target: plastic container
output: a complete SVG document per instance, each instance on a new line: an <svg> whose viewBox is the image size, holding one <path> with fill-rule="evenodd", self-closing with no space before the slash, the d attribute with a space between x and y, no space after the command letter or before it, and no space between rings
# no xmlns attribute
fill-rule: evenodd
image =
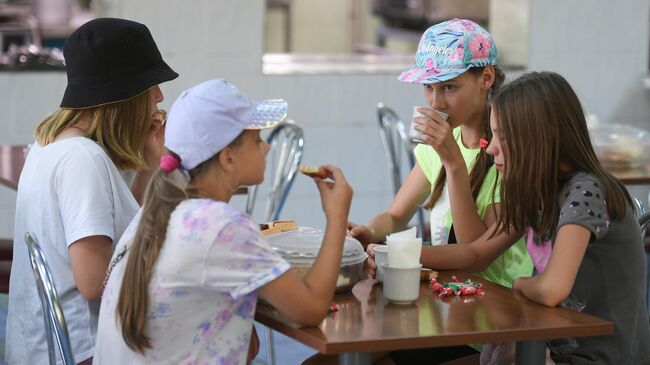
<svg viewBox="0 0 650 365"><path fill-rule="evenodd" d="M317 256L321 246L324 234L324 230L307 227L301 227L299 230L279 233L268 236L267 238L273 249L289 262L299 276L305 276L311 267ZM363 273L363 263L367 256L361 244L356 239L346 236L343 250L340 270L336 286L336 293L341 293L350 291L355 284L362 279Z"/></svg>
<svg viewBox="0 0 650 365"><path fill-rule="evenodd" d="M626 169L638 167L642 165L650 159L650 132L635 127L619 124L610 124L608 125L601 125L590 130L591 139L597 156L601 163L606 167L620 169Z"/></svg>

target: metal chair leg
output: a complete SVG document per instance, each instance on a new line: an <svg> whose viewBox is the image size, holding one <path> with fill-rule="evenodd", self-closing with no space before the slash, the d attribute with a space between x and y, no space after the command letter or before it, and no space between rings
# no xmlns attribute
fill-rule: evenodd
<svg viewBox="0 0 650 365"><path fill-rule="evenodd" d="M273 330L267 327L266 328L266 334L265 339L266 337L267 361L267 365L275 365L275 355L273 345Z"/></svg>

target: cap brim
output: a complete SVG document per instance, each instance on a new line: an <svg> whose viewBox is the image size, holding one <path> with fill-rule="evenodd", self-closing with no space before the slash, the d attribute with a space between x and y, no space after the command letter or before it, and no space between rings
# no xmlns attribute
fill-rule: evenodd
<svg viewBox="0 0 650 365"><path fill-rule="evenodd" d="M255 111L246 125L244 129L264 129L273 127L284 120L287 115L288 106L286 101L281 99L274 99L270 100L256 101Z"/></svg>
<svg viewBox="0 0 650 365"><path fill-rule="evenodd" d="M430 69L413 67L403 72L398 78L399 81L407 83L411 83L428 84L442 82L450 80L466 72L471 67L457 68L442 68Z"/></svg>

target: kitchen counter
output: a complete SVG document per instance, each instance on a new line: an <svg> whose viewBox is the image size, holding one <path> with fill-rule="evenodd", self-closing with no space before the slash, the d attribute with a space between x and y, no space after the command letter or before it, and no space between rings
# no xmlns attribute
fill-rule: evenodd
<svg viewBox="0 0 650 365"><path fill-rule="evenodd" d="M263 61L262 70L264 75L320 74L358 74L381 73L395 73L400 72L411 66L413 61L413 55L399 55L395 54L387 55L374 55L364 54L360 55L352 54L298 54L276 53L268 53L263 55Z"/></svg>
<svg viewBox="0 0 650 365"><path fill-rule="evenodd" d="M398 74L412 66L414 61L413 55L409 54L309 54L283 53L268 53L263 55L262 64L262 74L267 75L323 75L332 74L336 75L353 74ZM527 70L521 68L503 69L508 79L516 78Z"/></svg>

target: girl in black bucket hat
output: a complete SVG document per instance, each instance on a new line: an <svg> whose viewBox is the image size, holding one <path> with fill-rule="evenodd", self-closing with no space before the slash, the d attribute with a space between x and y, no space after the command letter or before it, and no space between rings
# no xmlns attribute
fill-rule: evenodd
<svg viewBox="0 0 650 365"><path fill-rule="evenodd" d="M36 140L27 157L18 187L14 236L14 255L10 283L9 310L7 322L6 359L8 364L29 363L48 363L47 343L42 311L24 240L25 233L29 232L39 242L50 268L64 314L76 363L91 363L103 280L110 260L114 243L118 241L139 208L138 202L151 175L150 167L156 167L163 150L164 120L156 120L157 104L164 99L158 84L174 79L178 76L164 61L147 27L139 23L123 19L103 18L90 21L73 32L64 45L68 83L59 109L47 117L36 128ZM130 190L119 174L119 170L136 170L134 181Z"/></svg>

